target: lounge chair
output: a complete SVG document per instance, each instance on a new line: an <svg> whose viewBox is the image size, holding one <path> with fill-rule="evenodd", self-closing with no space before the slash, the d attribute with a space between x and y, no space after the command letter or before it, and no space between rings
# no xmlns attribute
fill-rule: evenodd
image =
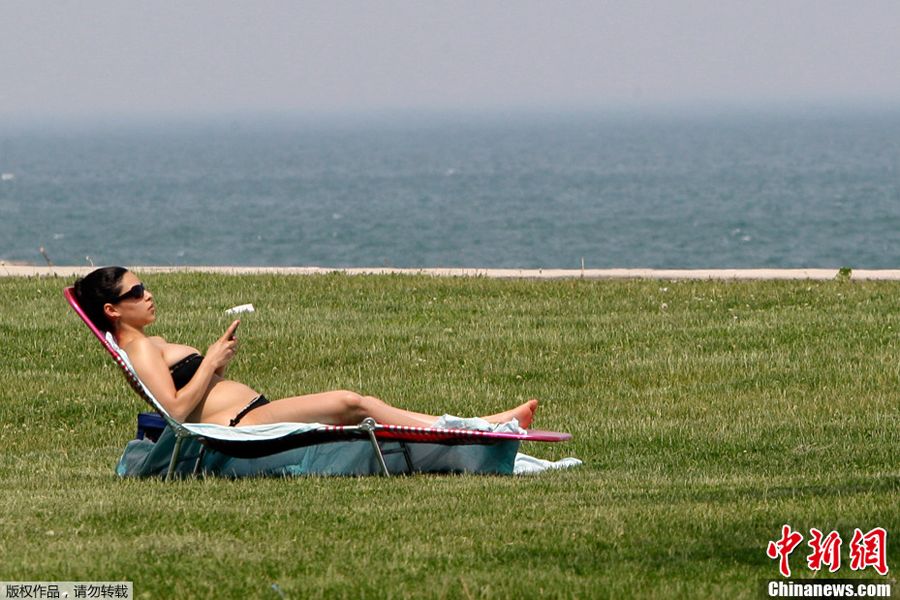
<svg viewBox="0 0 900 600"><path fill-rule="evenodd" d="M324 443L352 440L369 440L382 474L390 475L383 455L393 452L402 452L409 472L415 469L407 444L421 443L446 445L516 443L523 441L557 442L572 439L569 433L534 430L512 432L463 429L415 427L379 424L369 417L357 425L338 426L315 423L280 423L250 426L230 427L206 423L183 423L175 420L157 400L137 375L126 354L117 344L112 334L103 334L88 318L74 296L74 287L64 288L65 298L97 339L115 360L134 391L165 419L167 426L175 434L175 441L166 475L166 481L172 477L184 440L195 439L207 448L231 457L254 458L269 456L289 449ZM398 441L399 447L392 450L382 450L379 442ZM201 451L194 468L195 475L199 470L203 456Z"/></svg>

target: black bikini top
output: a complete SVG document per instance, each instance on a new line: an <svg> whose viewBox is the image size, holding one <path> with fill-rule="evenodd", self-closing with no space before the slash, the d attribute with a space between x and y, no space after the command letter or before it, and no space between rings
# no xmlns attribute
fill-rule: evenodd
<svg viewBox="0 0 900 600"><path fill-rule="evenodd" d="M204 357L196 352L180 360L169 368L173 381L175 385L176 391L187 385L198 369Z"/></svg>

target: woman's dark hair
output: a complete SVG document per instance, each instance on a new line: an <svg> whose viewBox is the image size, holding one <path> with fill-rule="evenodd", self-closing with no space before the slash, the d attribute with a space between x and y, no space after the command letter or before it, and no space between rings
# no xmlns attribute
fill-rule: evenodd
<svg viewBox="0 0 900 600"><path fill-rule="evenodd" d="M102 331L113 331L113 325L105 316L103 308L106 303L115 303L120 294L119 289L121 281L128 269L118 266L111 266L97 269L85 276L74 281L74 291L77 301L93 324Z"/></svg>

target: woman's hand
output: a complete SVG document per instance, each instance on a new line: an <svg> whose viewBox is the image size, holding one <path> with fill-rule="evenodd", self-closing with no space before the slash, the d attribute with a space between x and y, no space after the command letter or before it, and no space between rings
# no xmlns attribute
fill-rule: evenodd
<svg viewBox="0 0 900 600"><path fill-rule="evenodd" d="M217 372L223 370L233 358L237 349L237 341L234 334L241 320L235 320L228 328L223 336L211 345L207 351L206 358L212 365Z"/></svg>

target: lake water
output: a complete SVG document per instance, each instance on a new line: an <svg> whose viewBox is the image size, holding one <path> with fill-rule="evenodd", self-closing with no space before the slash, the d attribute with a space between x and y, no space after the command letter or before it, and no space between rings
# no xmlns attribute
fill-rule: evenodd
<svg viewBox="0 0 900 600"><path fill-rule="evenodd" d="M634 267L678 268L809 267L900 268L900 112L839 113L687 116L631 115L400 116L360 118L176 121L109 126L0 127L0 259L45 264L37 249L42 246L54 264L344 266L581 268Z"/></svg>

